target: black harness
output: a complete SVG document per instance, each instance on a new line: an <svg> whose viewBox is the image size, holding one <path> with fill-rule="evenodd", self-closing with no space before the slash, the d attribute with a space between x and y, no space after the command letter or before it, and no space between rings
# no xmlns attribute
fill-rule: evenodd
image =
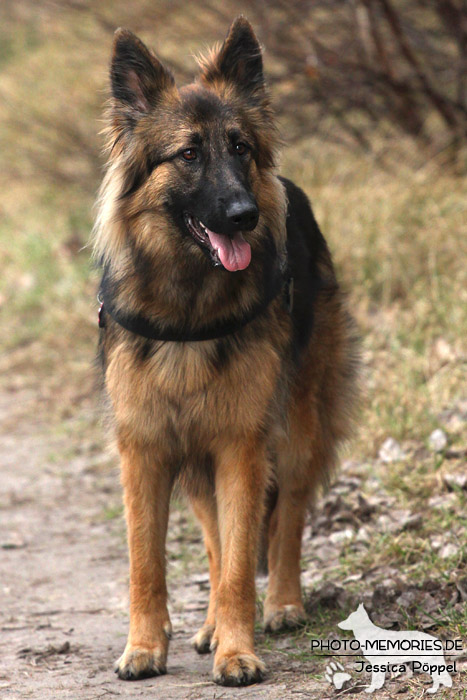
<svg viewBox="0 0 467 700"><path fill-rule="evenodd" d="M100 329L106 327L105 315L107 314L119 325L132 333L151 340L175 342L195 342L211 340L225 337L238 331L266 311L271 302L282 293L284 306L291 313L293 301L293 278L282 274L278 274L267 295L242 317L218 321L198 329L179 328L162 325L156 320L150 319L140 313L130 314L122 311L114 306L111 293L104 274L98 298L100 304L98 320Z"/></svg>

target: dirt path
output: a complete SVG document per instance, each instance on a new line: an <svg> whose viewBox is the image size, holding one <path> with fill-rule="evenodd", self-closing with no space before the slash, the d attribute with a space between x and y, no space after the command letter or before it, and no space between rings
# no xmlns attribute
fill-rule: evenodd
<svg viewBox="0 0 467 700"><path fill-rule="evenodd" d="M188 641L201 622L207 599L207 578L203 569L191 562L200 560L201 545L198 533L180 511L175 510L170 530L169 547L172 556L169 564L171 612L175 632L170 651L168 673L165 677L133 683L118 681L111 667L123 649L127 631L127 554L122 517L111 517L119 512L120 492L117 472L102 455L66 457L66 438L30 433L29 422L13 421L15 407L21 404L22 396L0 396L0 415L6 422L6 429L0 433L0 577L0 696L14 700L27 698L88 700L107 697L222 698L288 698L323 697L314 690L320 685L308 675L317 672L316 661L296 661L280 650L261 654L273 672L262 686L244 689L218 688L210 680L212 660L210 656L197 656ZM184 557L184 533L197 556ZM13 423L14 434L7 434Z"/></svg>

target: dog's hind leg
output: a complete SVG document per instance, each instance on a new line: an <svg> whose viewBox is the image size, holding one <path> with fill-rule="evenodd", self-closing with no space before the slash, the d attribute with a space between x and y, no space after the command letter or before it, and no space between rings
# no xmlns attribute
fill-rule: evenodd
<svg viewBox="0 0 467 700"><path fill-rule="evenodd" d="M165 574L165 544L172 479L166 464L157 462L154 457L154 451L133 446L120 448L130 560L130 627L127 645L116 665L118 676L124 680L133 680L165 673L169 639L171 635L171 625L167 607L167 594Z"/></svg>
<svg viewBox="0 0 467 700"><path fill-rule="evenodd" d="M305 488L293 490L289 490L284 484L280 486L276 507L272 514L269 527L269 541L268 562L269 580L267 593L264 609L264 624L266 631L273 632L288 628L294 628L304 623L305 614L301 597L300 574L300 560L302 535L308 502L308 494Z"/></svg>
<svg viewBox="0 0 467 700"><path fill-rule="evenodd" d="M204 535L205 544L209 563L210 587L210 599L206 619L202 627L192 639L193 646L198 653L202 654L211 652L210 646L216 623L216 600L220 574L221 551L217 517L217 507L214 493L203 496L196 495L190 497L194 512L201 523Z"/></svg>
<svg viewBox="0 0 467 700"><path fill-rule="evenodd" d="M212 642L212 648L216 648L213 673L215 682L229 686L248 685L262 680L266 668L254 653L255 598L255 575L259 534L264 511L264 500L269 468L264 446L256 435L249 438L233 437L227 442L223 439L215 448L215 483L222 554L220 579L217 594L216 627Z"/></svg>

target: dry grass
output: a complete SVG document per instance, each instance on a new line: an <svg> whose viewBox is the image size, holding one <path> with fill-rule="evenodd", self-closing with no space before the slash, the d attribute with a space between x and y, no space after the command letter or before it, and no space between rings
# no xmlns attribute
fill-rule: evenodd
<svg viewBox="0 0 467 700"><path fill-rule="evenodd" d="M465 216L466 182L432 164L415 170L409 163L415 159L413 145L406 143L407 159L398 166L384 170L371 159L340 152L316 143L306 143L299 148L287 150L283 160L284 170L302 184L310 196L319 222L329 241L362 335L368 397L358 448L360 453L371 455L386 435L400 439L417 438L423 441L437 424L437 416L443 407L466 395L465 339L467 330L467 223Z"/></svg>

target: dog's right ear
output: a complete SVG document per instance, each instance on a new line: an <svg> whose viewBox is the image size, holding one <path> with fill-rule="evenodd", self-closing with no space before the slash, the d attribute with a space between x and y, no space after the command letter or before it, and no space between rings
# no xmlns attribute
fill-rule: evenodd
<svg viewBox="0 0 467 700"><path fill-rule="evenodd" d="M138 37L128 30L119 28L115 34L110 73L112 94L117 103L130 107L140 113L146 113L157 104L163 91L169 89L174 86L174 78L170 72L143 43Z"/></svg>
<svg viewBox="0 0 467 700"><path fill-rule="evenodd" d="M234 84L238 89L252 96L259 95L261 100L265 100L266 96L261 48L251 25L245 17L239 16L233 23L225 40L217 53L212 54L210 58L201 61L203 68L202 79L209 84L218 81L223 81Z"/></svg>

